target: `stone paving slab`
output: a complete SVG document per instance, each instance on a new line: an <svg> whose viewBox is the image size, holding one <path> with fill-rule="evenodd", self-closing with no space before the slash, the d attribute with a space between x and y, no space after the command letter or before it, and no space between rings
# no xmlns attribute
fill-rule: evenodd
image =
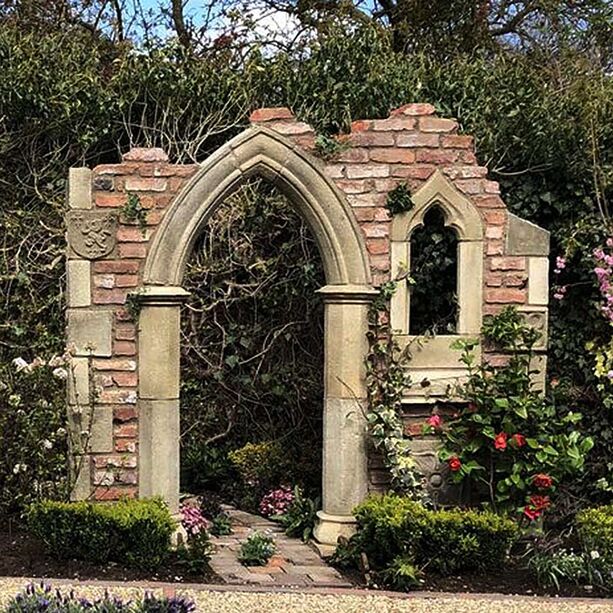
<svg viewBox="0 0 613 613"><path fill-rule="evenodd" d="M286 537L278 525L261 517L225 505L224 510L229 515L233 530L233 535L218 537L211 537L211 541L215 547L209 566L225 583L233 585L267 585L317 587L350 587L351 583L344 578L340 573L326 564L310 546L297 539ZM255 531L269 533L274 539L278 551L265 567L245 567L238 560L240 545Z"/></svg>

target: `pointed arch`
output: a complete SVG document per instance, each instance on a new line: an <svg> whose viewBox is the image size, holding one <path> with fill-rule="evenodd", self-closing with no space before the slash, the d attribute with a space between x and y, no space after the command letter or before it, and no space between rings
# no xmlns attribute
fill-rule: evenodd
<svg viewBox="0 0 613 613"><path fill-rule="evenodd" d="M392 274L411 268L410 238L415 229L423 225L425 215L435 206L439 207L443 213L446 226L454 229L458 238L457 269L457 291L459 312L456 332L461 335L478 335L481 328L482 314L484 238L483 221L477 208L470 199L457 190L441 171L437 170L412 196L413 207L410 211L394 216L391 226L391 248ZM407 336L409 332L410 302L410 292L407 285L392 297L391 312L392 327Z"/></svg>
<svg viewBox="0 0 613 613"><path fill-rule="evenodd" d="M331 180L324 175L320 162L277 133L262 127L252 127L235 137L209 157L171 205L155 235L145 264L144 275L145 285L160 286L180 286L186 264L195 241L204 226L224 200L247 179L255 175L268 179L284 192L311 229L319 248L328 285L370 286L371 280L366 249L358 224L344 197Z"/></svg>
<svg viewBox="0 0 613 613"><path fill-rule="evenodd" d="M445 219L445 225L452 228L457 232L459 241L483 241L483 226L480 214L475 206L469 199L456 189L453 184L437 169L424 185L417 190L412 196L413 208L408 212L395 216L392 221L391 236L391 241L403 241L408 240L412 232L419 226L423 225L423 220L428 211L433 207L438 205L443 212Z"/></svg>
<svg viewBox="0 0 613 613"><path fill-rule="evenodd" d="M376 292L371 286L369 261L360 229L347 201L324 172L321 163L278 134L261 127L252 127L234 138L208 158L172 204L156 232L145 263L143 287L137 296L140 302L138 343L139 413L139 496L144 497L162 495L174 511L178 509L179 491L180 306L189 295L181 286L186 265L196 239L216 210L241 183L256 175L266 178L287 195L289 201L311 229L319 248L327 284L321 291L325 305L322 500L315 536L321 543L335 544L339 535L350 536L354 522L351 510L366 497L368 489L367 430L363 407L366 397L364 363L367 350L368 306Z"/></svg>

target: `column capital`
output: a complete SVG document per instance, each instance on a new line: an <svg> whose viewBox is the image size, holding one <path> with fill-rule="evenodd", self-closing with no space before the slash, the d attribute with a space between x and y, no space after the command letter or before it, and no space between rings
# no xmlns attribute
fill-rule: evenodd
<svg viewBox="0 0 613 613"><path fill-rule="evenodd" d="M345 303L368 304L379 294L378 290L370 286L364 285L355 285L346 284L342 285L327 285L316 291L321 294L326 303Z"/></svg>
<svg viewBox="0 0 613 613"><path fill-rule="evenodd" d="M189 292L179 286L144 286L137 291L130 294L135 300L144 305L149 306L173 306L180 305L186 301L190 296Z"/></svg>

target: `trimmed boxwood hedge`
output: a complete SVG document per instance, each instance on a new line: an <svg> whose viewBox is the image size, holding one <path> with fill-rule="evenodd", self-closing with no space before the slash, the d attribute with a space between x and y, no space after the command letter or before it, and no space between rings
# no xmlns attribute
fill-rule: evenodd
<svg viewBox="0 0 613 613"><path fill-rule="evenodd" d="M380 496L372 496L354 510L359 525L354 544L361 551L365 552L372 567L379 570L387 568L393 560L401 556L411 558L416 566L445 575L463 571L499 569L507 557L511 546L519 535L515 522L491 512L459 509L430 511L417 503L396 494L387 494Z"/></svg>
<svg viewBox="0 0 613 613"><path fill-rule="evenodd" d="M138 500L125 499L112 504L84 502L60 502L47 500L31 505L27 513L27 520L31 532L41 539L50 554L61 559L78 559L98 563L113 561L124 565L147 570L152 570L160 566L170 551L172 534L176 526L165 503L161 499Z"/></svg>

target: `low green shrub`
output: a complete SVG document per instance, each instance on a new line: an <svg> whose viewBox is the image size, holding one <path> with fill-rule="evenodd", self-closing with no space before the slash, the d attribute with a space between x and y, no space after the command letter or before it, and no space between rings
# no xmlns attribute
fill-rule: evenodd
<svg viewBox="0 0 613 613"><path fill-rule="evenodd" d="M216 536L225 536L233 533L232 526L230 518L227 513L221 512L214 517L211 522L210 532Z"/></svg>
<svg viewBox="0 0 613 613"><path fill-rule="evenodd" d="M228 454L229 459L245 482L262 484L274 481L280 477L279 473L285 469L280 468L286 466L285 455L280 445L274 442L261 442L259 443L248 443L242 447L233 451Z"/></svg>
<svg viewBox="0 0 613 613"><path fill-rule="evenodd" d="M260 532L254 532L241 545L238 558L241 563L246 566L265 566L276 550L276 546L272 537Z"/></svg>
<svg viewBox="0 0 613 613"><path fill-rule="evenodd" d="M409 559L419 568L424 568L445 575L464 571L498 569L505 562L510 548L518 535L518 529L514 522L491 512L458 509L431 511L413 501L395 494L388 494L381 496L372 496L354 510L358 524L358 533L353 537L352 550L358 552L365 552L373 570L387 570L394 560L402 560L404 566Z"/></svg>
<svg viewBox="0 0 613 613"><path fill-rule="evenodd" d="M61 559L79 559L99 563L111 561L138 568L151 570L160 566L170 552L171 536L176 526L165 503L159 499L131 500L125 499L112 504L99 504L87 502L59 502L46 500L30 506L27 515L28 527L43 543L50 554Z"/></svg>
<svg viewBox="0 0 613 613"><path fill-rule="evenodd" d="M586 509L579 512L576 517L576 523L580 540L585 551L590 552L597 552L599 556L609 558L613 563L613 505L609 505L590 509Z"/></svg>

